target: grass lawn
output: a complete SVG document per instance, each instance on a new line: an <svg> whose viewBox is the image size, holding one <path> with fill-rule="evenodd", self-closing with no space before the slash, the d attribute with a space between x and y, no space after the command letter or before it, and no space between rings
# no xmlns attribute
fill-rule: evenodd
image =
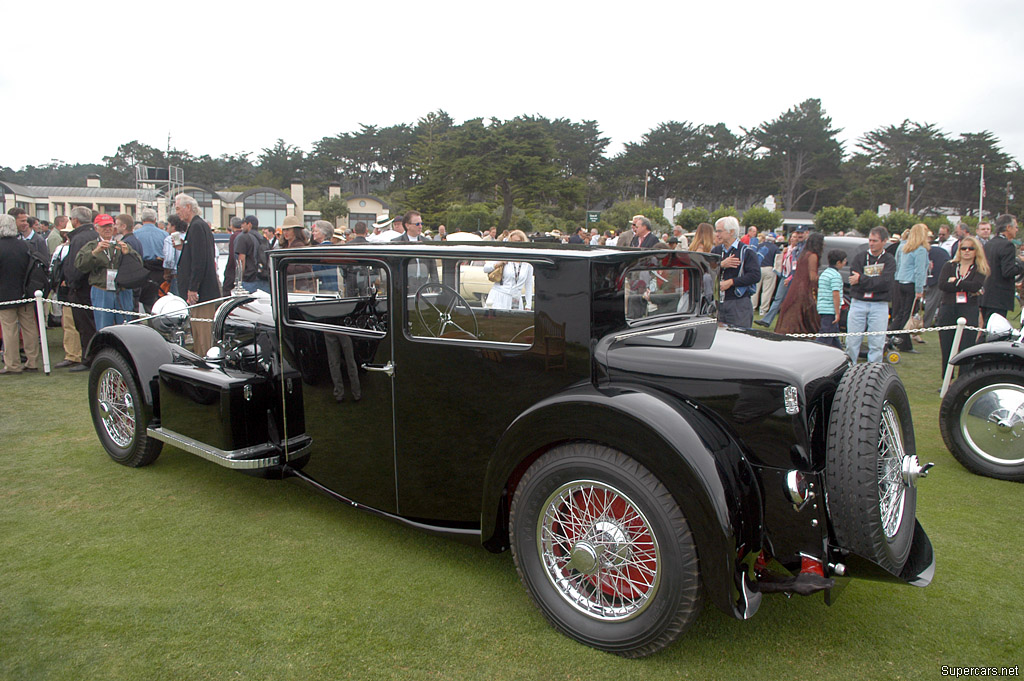
<svg viewBox="0 0 1024 681"><path fill-rule="evenodd" d="M651 658L629 661L581 646L551 629L520 586L510 557L421 534L339 504L293 481L266 481L230 471L168 446L153 466L135 470L114 464L97 444L86 401L86 374L0 376L0 438L4 476L0 489L0 679L586 679L938 679L943 665L1024 666L1024 585L1016 572L1024 533L1024 486L968 474L946 451L938 431L939 343L933 332L917 354L905 355L898 369L909 390L920 459L938 464L921 486L917 513L938 554L935 580L927 589L852 580L832 608L820 597L767 596L752 621L734 621L710 605L680 642ZM49 333L53 362L63 358L56 330Z"/></svg>

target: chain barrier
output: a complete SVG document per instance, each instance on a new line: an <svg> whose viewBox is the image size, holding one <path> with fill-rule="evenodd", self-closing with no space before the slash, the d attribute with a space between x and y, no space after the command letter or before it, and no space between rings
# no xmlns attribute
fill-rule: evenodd
<svg viewBox="0 0 1024 681"><path fill-rule="evenodd" d="M62 301L50 299L44 299L44 303L47 302L56 307L65 306L95 311L106 312L126 316L134 316L140 318L135 321L145 321L152 318L167 315L153 315L149 313L134 311L127 311L118 309L98 307L66 301ZM34 298L8 301L4 304L13 306L24 304L30 304L35 302ZM228 296L189 306L185 309L190 309L211 303L230 299L234 296ZM212 323L215 319L198 318L190 317L190 321L197 322L205 322Z"/></svg>
<svg viewBox="0 0 1024 681"><path fill-rule="evenodd" d="M839 338L852 335L859 336L896 335L916 335L922 333L936 331L954 331L960 327L956 325L943 326L914 329L888 330L882 331L842 332L816 333L782 334L791 338ZM984 331L984 329L979 327L965 325L962 329L973 331Z"/></svg>

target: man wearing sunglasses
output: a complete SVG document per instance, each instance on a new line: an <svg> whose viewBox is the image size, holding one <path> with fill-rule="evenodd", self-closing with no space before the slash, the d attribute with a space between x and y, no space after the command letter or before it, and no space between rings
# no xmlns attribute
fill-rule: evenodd
<svg viewBox="0 0 1024 681"><path fill-rule="evenodd" d="M407 277L410 291L416 291L421 286L429 282L437 282L438 278L435 259L415 259L408 261ZM428 242L426 238L422 236L423 224L421 214L416 211L409 211L401 219L406 229L404 233L392 239L393 242Z"/></svg>

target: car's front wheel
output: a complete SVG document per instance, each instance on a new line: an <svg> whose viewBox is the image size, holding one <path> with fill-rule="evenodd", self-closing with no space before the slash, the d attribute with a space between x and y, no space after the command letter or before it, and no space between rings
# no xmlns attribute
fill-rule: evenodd
<svg viewBox="0 0 1024 681"><path fill-rule="evenodd" d="M947 448L962 465L976 474L1004 480L1024 482L1024 364L1008 362L994 362L965 367L944 397L940 409L940 428Z"/></svg>
<svg viewBox="0 0 1024 681"><path fill-rule="evenodd" d="M104 448L113 460L126 466L137 467L148 465L158 457L162 448L162 442L148 437L144 421L142 395L130 367L119 352L109 348L100 352L93 361L90 373L88 390L90 409L95 429Z"/></svg>
<svg viewBox="0 0 1024 681"><path fill-rule="evenodd" d="M626 454L602 446L580 443L558 447L541 456L523 476L514 494L510 517L511 547L519 576L539 609L558 630L587 645L631 658L650 654L673 642L695 619L701 608L701 586L696 548L685 517L673 497L653 473Z"/></svg>

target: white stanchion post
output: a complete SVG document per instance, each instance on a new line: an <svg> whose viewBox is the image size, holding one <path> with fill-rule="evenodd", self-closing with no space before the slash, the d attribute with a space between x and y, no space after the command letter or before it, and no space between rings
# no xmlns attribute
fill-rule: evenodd
<svg viewBox="0 0 1024 681"><path fill-rule="evenodd" d="M967 320L963 317L957 318L957 327L955 331L949 357L950 360L958 353L964 328L966 326ZM951 381L953 366L951 363L947 363L943 380L942 387L940 391L940 398L945 396Z"/></svg>
<svg viewBox="0 0 1024 681"><path fill-rule="evenodd" d="M42 291L36 290L34 293L37 316L37 321L39 329L40 345L43 361L43 370L46 375L50 375L51 372L47 338L46 335L46 318L44 310L43 297Z"/></svg>

